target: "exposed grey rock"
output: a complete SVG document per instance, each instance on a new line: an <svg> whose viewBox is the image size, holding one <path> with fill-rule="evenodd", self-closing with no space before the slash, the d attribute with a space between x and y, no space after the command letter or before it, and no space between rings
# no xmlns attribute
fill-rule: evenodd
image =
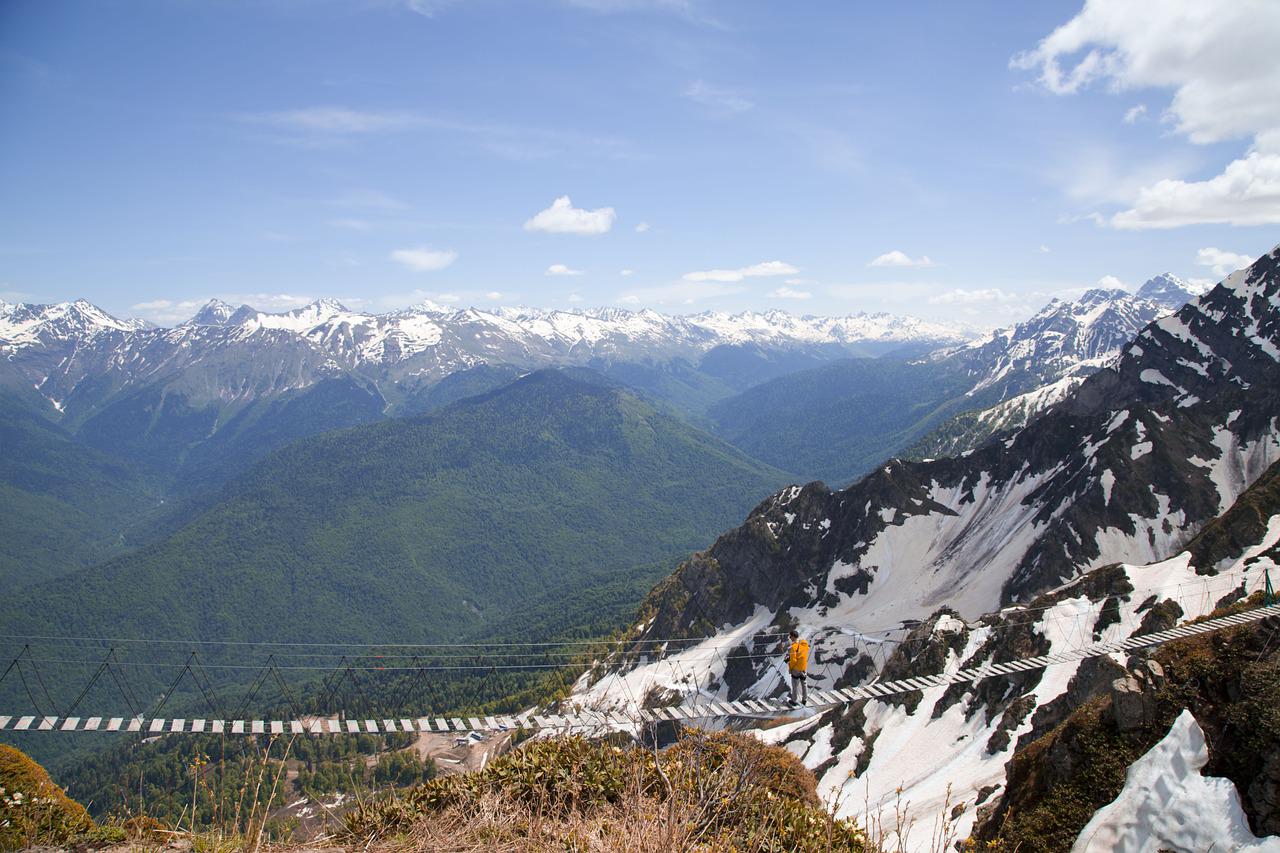
<svg viewBox="0 0 1280 853"><path fill-rule="evenodd" d="M1261 772L1247 788L1247 801L1256 833L1262 835L1280 835L1280 748L1272 750L1265 760Z"/></svg>
<svg viewBox="0 0 1280 853"><path fill-rule="evenodd" d="M1155 719L1155 703L1154 692L1133 676L1127 676L1113 681L1110 690L1112 705L1112 712L1117 729L1122 733L1132 732L1152 724Z"/></svg>

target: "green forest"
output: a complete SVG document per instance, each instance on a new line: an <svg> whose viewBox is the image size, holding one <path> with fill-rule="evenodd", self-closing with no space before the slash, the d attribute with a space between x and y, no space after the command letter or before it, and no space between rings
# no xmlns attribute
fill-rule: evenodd
<svg viewBox="0 0 1280 853"><path fill-rule="evenodd" d="M545 371L425 415L330 432L289 444L229 483L213 505L164 539L66 577L21 589L0 603L0 620L10 635L61 635L72 624L79 636L338 643L423 643L521 637L603 636L628 619L644 592L682 558L737 522L760 499L791 479L593 374ZM42 705L65 708L107 649L104 645L33 646L35 657L78 660L76 664L42 664L39 671L49 695L36 694ZM540 669L481 681L444 677L416 699L438 707L484 704L535 685ZM188 651L179 645L164 655L148 647L118 648L141 705L154 704ZM234 646L201 647L200 658L231 703L255 673ZM309 669L281 669L295 686L317 681L334 660L324 658ZM180 684L167 708L205 706L189 679ZM28 697L12 677L0 684L0 695L9 707L29 707ZM94 694L126 714L118 693L104 677ZM42 760L58 762L47 746L25 744Z"/></svg>

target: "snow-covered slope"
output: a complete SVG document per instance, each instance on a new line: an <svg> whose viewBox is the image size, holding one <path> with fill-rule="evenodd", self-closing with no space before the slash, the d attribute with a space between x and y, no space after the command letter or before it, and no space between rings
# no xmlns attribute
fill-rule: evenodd
<svg viewBox="0 0 1280 853"><path fill-rule="evenodd" d="M0 302L0 354L70 340L87 342L106 332L137 332L148 328L144 322L136 320L120 320L84 300L48 305Z"/></svg>
<svg viewBox="0 0 1280 853"><path fill-rule="evenodd" d="M1074 301L1053 300L1032 318L1009 328L998 330L944 357L964 363L975 377L970 396L996 391L1000 401L1072 375L1083 376L1100 369L1143 327L1171 309L1161 302L1132 295L1123 290L1092 289Z"/></svg>
<svg viewBox="0 0 1280 853"><path fill-rule="evenodd" d="M1176 310L1186 303L1206 292L1209 288L1186 281L1170 273L1166 272L1156 276L1144 283L1135 294L1137 298L1156 302L1172 310Z"/></svg>
<svg viewBox="0 0 1280 853"><path fill-rule="evenodd" d="M918 846L929 834L928 827L942 811L966 804L955 825L960 838L968 835L979 815L975 805L997 801L1005 784L1007 766L1018 746L1032 741L1124 673L1123 655L1057 664L1043 670L969 684L931 687L910 694L846 706L816 715L800 712L794 721L759 733L762 738L785 745L819 776L819 794L843 815L863 819L894 809L895 800L910 804L909 819L924 823L914 834ZM1276 573L1280 539L1280 470L1271 471L1270 519L1224 558L1211 542L1151 565L1118 564L1093 572L1028 603L969 620L943 606L907 633L882 631L893 626L868 620L837 621L820 608L792 608L780 624L795 624L812 642L811 684L817 689L846 686L877 674L886 680L953 672L958 669L1074 650L1092 642L1108 642L1163 629L1209 612L1219 603L1260 587L1264 572ZM695 693L709 700L775 696L782 690L778 620L764 607L747 619L699 643L658 655L656 647L622 667L584 677L571 701L578 706L609 709L659 697L666 701ZM1242 511L1256 516L1257 500Z"/></svg>
<svg viewBox="0 0 1280 853"><path fill-rule="evenodd" d="M964 362L975 381L967 396L986 407L963 412L917 442L906 454L917 458L955 455L976 448L994 434L1019 428L1063 399L1087 377L1111 362L1134 336L1151 321L1179 309L1207 289L1198 288L1166 272L1147 281L1134 296L1119 290L1090 290L1076 302L1053 301L1032 319L953 351L934 356Z"/></svg>
<svg viewBox="0 0 1280 853"><path fill-rule="evenodd" d="M580 682L574 701L600 708L698 692L727 699L771 695L782 688L777 649L778 627L796 626L813 642L819 686L847 686L881 673L895 677L1061 650L1082 638L1122 638L1171 612L1151 605L1165 598L1177 599L1181 616L1204 614L1246 578L1251 590L1263 570L1275 572L1280 506L1264 533L1225 537L1245 549L1216 545L1178 553L1203 526L1235 503L1280 458L1280 248L1173 314L1148 325L1112 365L1091 376L1054 408L1011 436L959 458L920 463L893 462L844 491L832 492L819 484L785 489L758 506L744 524L683 564L649 595L636 628L634 650ZM1013 745L1087 692L1098 673L1078 662L1026 677L1011 695L1004 683L932 688L905 700L887 700L811 719L772 735L786 740L820 776L820 791L847 814L885 806L897 792L932 816L941 808L950 784L954 802L999 789ZM887 656L883 638L918 623L912 642ZM655 661L653 641L686 639ZM1199 586L1199 596L1174 594Z"/></svg>
<svg viewBox="0 0 1280 853"><path fill-rule="evenodd" d="M1280 837L1258 839L1250 829L1236 788L1229 779L1204 777L1200 772L1210 759L1205 734L1189 710L1183 710L1163 740L1129 768L1125 786L1116 801L1097 812L1072 847L1072 853L1107 853L1111 851L1156 851L1174 849L1197 850L1267 851L1280 853Z"/></svg>
<svg viewBox="0 0 1280 853"><path fill-rule="evenodd" d="M198 375L184 385L190 401L242 399L296 389L345 372L379 384L432 383L454 372L481 364L504 364L527 368L619 361L659 364L679 358L695 360L716 347L750 344L779 349L849 348L864 344L956 345L967 336L951 326L884 314L858 314L839 318L799 317L779 311L677 316L646 310L543 311L531 309L452 309L430 303L381 315L352 312L334 300L320 300L289 312L269 313L212 300L190 320L173 329L153 329L135 321L121 321L84 302L45 306L0 304L0 352L23 381L60 407L86 383L93 386L92 399L101 400L103 387L115 392L195 369ZM284 371L260 363L271 352L271 360L289 365Z"/></svg>

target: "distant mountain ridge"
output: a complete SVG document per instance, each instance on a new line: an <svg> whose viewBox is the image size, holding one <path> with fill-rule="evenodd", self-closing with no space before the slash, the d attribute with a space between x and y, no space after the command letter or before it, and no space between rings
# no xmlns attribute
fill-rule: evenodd
<svg viewBox="0 0 1280 853"><path fill-rule="evenodd" d="M95 448L121 454L171 474L212 459L252 459L294 437L430 409L444 380L470 372L466 386L473 392L488 390L517 373L549 367L584 366L605 372L689 412L777 373L846 356L909 347L917 352L963 342L965 335L949 326L884 314L861 314L840 318L798 317L779 311L679 316L619 309L565 311L452 309L430 303L385 314L358 314L327 298L287 312L271 313L213 300L182 325L165 329L117 319L83 302L51 306L0 304L0 386ZM292 422L277 421L288 412Z"/></svg>
<svg viewBox="0 0 1280 853"><path fill-rule="evenodd" d="M606 631L680 555L707 538L788 478L594 374L537 371L494 391L452 403L432 414L370 424L295 441L228 483L214 504L158 542L55 580L32 584L0 602L0 620L9 632L52 633L59 625L104 635L374 642L391 637L428 642L499 635L512 623L536 627L549 623Z"/></svg>
<svg viewBox="0 0 1280 853"><path fill-rule="evenodd" d="M1151 280L1143 289L1159 295L1159 301L1117 289L1091 289L1074 301L1053 300L1032 318L957 347L947 347L917 359L840 360L764 382L711 406L708 413L719 434L762 460L837 485L904 451L917 456L939 456L974 448L997 430L1021 426L1087 376L1102 368L1151 321L1180 307L1193 296L1176 278L1166 273Z"/></svg>
<svg viewBox="0 0 1280 853"><path fill-rule="evenodd" d="M188 321L172 329L150 328L139 321L121 321L83 301L53 305L0 304L0 348L23 377L61 411L82 382L105 374L127 384L240 350L248 354L265 347L295 350L295 361L308 364L313 378L352 370L377 380L435 382L452 372L481 364L507 363L531 368L612 360L655 362L697 357L719 346L754 345L791 349L919 344L938 346L962 342L969 336L954 326L886 314L856 314L843 317L799 317L781 311L666 315L650 310L601 309L577 311L451 309L429 303L384 314L354 313L335 300L323 299L288 312L272 313L212 300ZM233 397L272 392L276 387L226 383L209 387L207 394ZM76 356L70 365L58 360L57 370L38 354L41 350Z"/></svg>
<svg viewBox="0 0 1280 853"><path fill-rule="evenodd" d="M1151 278L1142 285L1135 294L1137 298L1155 301L1174 309L1178 308L1190 300L1207 292L1211 287L1186 281L1171 273L1166 272Z"/></svg>
<svg viewBox="0 0 1280 853"><path fill-rule="evenodd" d="M1158 317L1181 307L1194 296L1170 274L1151 279L1136 295L1120 289L1094 288L1072 301L1053 300L1031 318L937 357L946 357L966 365L976 380L969 394L976 395L989 388L997 390L1000 401L1072 375L1086 375L1097 370L1120 351L1139 330Z"/></svg>
<svg viewBox="0 0 1280 853"><path fill-rule="evenodd" d="M891 461L848 488L834 492L819 483L784 488L653 589L632 627L633 648L579 683L571 702L600 711L646 701L670 704L696 693L705 701L776 696L782 687L777 648L778 631L795 626L815 647L813 671L824 689L1057 653L1083 642L1110 641L1171 626L1259 588L1264 569L1276 576L1280 517L1275 488L1280 474L1280 251L1279 247L1186 305L1147 324L1116 356L1023 426L960 457L920 462ZM817 716L801 716L760 736L786 745L820 776L819 791L848 815L910 801L930 820L948 808L964 835L992 809L975 809L1005 787L1005 770L1017 747L1026 746L1125 674L1123 666L1107 658L1030 673L851 704ZM913 653L886 651L880 631L910 630ZM713 642L677 646L665 663L651 653L659 641L714 637ZM697 674L680 678L682 655ZM1229 572L1211 591L1208 579Z"/></svg>
<svg viewBox="0 0 1280 853"><path fill-rule="evenodd" d="M706 617L715 625L734 624L759 605L770 607L809 606L816 589L829 592L830 618L874 617L878 623L921 618L946 601L968 617L1032 596L1107 562L1161 560L1188 539L1195 528L1226 509L1280 454L1280 252L1279 248L1175 312L1147 325L1111 365L1093 375L1049 411L1003 441L992 441L966 456L923 462L891 461L847 489L834 492L817 483L785 490L762 503L742 526L681 568L686 585L719 591L692 613L655 602L663 636L680 636Z"/></svg>
<svg viewBox="0 0 1280 853"><path fill-rule="evenodd" d="M1028 320L955 351L938 354L964 364L976 381L967 395L980 406L961 413L923 437L904 452L910 458L951 456L975 449L994 433L1020 428L1078 387L1085 378L1109 364L1143 327L1156 318L1177 310L1205 291L1167 272L1149 279L1134 295L1118 289L1092 289L1073 302L1054 301Z"/></svg>

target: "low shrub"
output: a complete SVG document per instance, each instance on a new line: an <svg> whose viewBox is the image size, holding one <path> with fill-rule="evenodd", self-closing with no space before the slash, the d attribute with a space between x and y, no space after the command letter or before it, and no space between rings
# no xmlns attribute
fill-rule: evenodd
<svg viewBox="0 0 1280 853"><path fill-rule="evenodd" d="M0 744L0 850L13 850L38 844L56 845L93 830L94 823L82 805L67 797L63 790L52 781L44 768L14 747Z"/></svg>
<svg viewBox="0 0 1280 853"><path fill-rule="evenodd" d="M439 835L440 826L454 826L475 845L482 841L477 834L526 835L527 849L544 849L530 839L540 835L549 849L642 849L641 836L653 841L651 848L770 851L864 851L865 837L853 824L835 818L819 806L812 774L790 753L743 735L692 731L664 752L570 737L533 741L472 774L442 778L359 805L345 816L350 835L367 843L403 835L418 850L464 843L455 836L447 844Z"/></svg>

